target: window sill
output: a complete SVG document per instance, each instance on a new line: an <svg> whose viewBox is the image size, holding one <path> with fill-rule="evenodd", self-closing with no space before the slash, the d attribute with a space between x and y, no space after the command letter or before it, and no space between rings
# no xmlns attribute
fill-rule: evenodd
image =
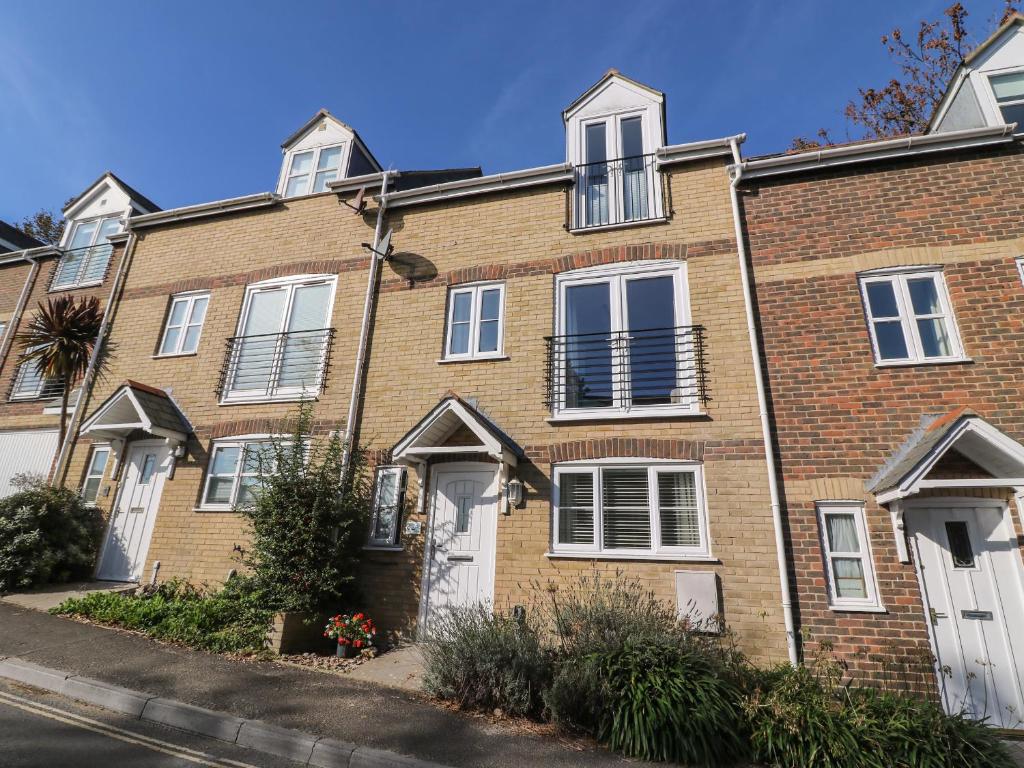
<svg viewBox="0 0 1024 768"><path fill-rule="evenodd" d="M100 286L103 282L103 280L102 280L79 284L54 287L48 288L48 293L55 293L76 290Z"/></svg>
<svg viewBox="0 0 1024 768"><path fill-rule="evenodd" d="M197 350L196 352L186 353L162 354L157 354L151 355L151 359L157 360L161 359L178 358L194 357L198 355Z"/></svg>
<svg viewBox="0 0 1024 768"><path fill-rule="evenodd" d="M589 552L549 552L544 555L547 559L598 560L650 561L669 562L688 562L718 564L721 560L709 555L688 554L640 553L635 554L625 553Z"/></svg>
<svg viewBox="0 0 1024 768"><path fill-rule="evenodd" d="M223 508L221 507L217 507L199 506L193 508L192 511L198 513L236 513L237 509L230 507Z"/></svg>
<svg viewBox="0 0 1024 768"><path fill-rule="evenodd" d="M365 545L361 548L365 551L382 552L404 552L405 550L404 546L398 545Z"/></svg>
<svg viewBox="0 0 1024 768"><path fill-rule="evenodd" d="M888 613L888 611L884 606L876 605L834 605L830 604L829 609L834 612L839 613Z"/></svg>
<svg viewBox="0 0 1024 768"><path fill-rule="evenodd" d="M653 420L669 418L708 418L707 412L693 409L638 410L632 411L614 411L609 408L609 412L600 412L590 411L583 413L562 412L551 416L544 419L549 423L566 423L588 421L623 420Z"/></svg>
<svg viewBox="0 0 1024 768"><path fill-rule="evenodd" d="M647 219L636 221L630 221L611 224L593 226L589 227L569 228L569 232L574 235L581 235L593 232L600 232L635 227L662 224L667 223L669 219L668 215L655 218Z"/></svg>
<svg viewBox="0 0 1024 768"><path fill-rule="evenodd" d="M463 363L486 362L506 361L512 359L507 355L494 355L470 357L444 358L436 360L436 364L452 364Z"/></svg>
<svg viewBox="0 0 1024 768"><path fill-rule="evenodd" d="M973 359L968 357L961 357L945 359L881 362L875 362L875 368L917 367L943 365L952 365L974 363Z"/></svg>
<svg viewBox="0 0 1024 768"><path fill-rule="evenodd" d="M311 402L319 401L319 394L307 394L305 395L293 395L277 397L244 398L230 399L223 399L218 402L219 406L229 406L259 404L278 403Z"/></svg>

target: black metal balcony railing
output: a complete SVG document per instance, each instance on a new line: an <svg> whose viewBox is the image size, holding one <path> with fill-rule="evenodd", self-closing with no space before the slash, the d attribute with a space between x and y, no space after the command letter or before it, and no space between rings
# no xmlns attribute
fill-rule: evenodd
<svg viewBox="0 0 1024 768"><path fill-rule="evenodd" d="M654 154L648 154L577 165L575 169L575 189L572 222L572 229L579 229L663 218L661 176L656 167Z"/></svg>
<svg viewBox="0 0 1024 768"><path fill-rule="evenodd" d="M223 400L243 400L316 395L322 390L326 376L334 334L334 328L319 329L234 337L228 339L226 359L219 378L218 393Z"/></svg>
<svg viewBox="0 0 1024 768"><path fill-rule="evenodd" d="M8 400L30 400L53 399L61 397L64 391L64 378L50 379L45 379L40 374L35 360L29 360L21 364L12 382L8 395Z"/></svg>
<svg viewBox="0 0 1024 768"><path fill-rule="evenodd" d="M675 327L546 337L547 350L546 405L557 412L578 409L624 410L647 406L674 406L695 408L708 402L707 375L704 357L704 326L679 326Z"/></svg>
<svg viewBox="0 0 1024 768"><path fill-rule="evenodd" d="M78 286L102 282L106 276L113 248L108 242L87 247L65 250L53 274L50 290L68 289Z"/></svg>

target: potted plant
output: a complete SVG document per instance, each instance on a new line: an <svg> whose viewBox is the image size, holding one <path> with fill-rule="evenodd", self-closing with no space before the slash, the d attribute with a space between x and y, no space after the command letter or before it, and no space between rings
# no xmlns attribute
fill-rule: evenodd
<svg viewBox="0 0 1024 768"><path fill-rule="evenodd" d="M350 658L358 654L364 649L372 646L376 631L373 621L360 612L353 614L343 614L332 617L325 627L324 636L337 640L337 656L345 658Z"/></svg>

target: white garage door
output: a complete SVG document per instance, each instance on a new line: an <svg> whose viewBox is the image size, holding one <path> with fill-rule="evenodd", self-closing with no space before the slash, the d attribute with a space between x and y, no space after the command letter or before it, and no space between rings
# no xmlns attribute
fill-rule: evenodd
<svg viewBox="0 0 1024 768"><path fill-rule="evenodd" d="M0 432L0 498L8 495L15 491L10 482L16 475L29 473L47 476L57 447L58 437L58 430L32 430L15 432Z"/></svg>

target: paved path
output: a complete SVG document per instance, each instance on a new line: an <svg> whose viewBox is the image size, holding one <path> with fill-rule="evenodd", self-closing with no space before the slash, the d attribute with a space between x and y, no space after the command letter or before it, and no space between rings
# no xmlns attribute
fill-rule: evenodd
<svg viewBox="0 0 1024 768"><path fill-rule="evenodd" d="M5 768L38 768L42 766L74 766L78 768L110 768L114 766L130 766L136 768L294 768L298 765L288 760L150 723L0 680L0 760Z"/></svg>
<svg viewBox="0 0 1024 768"><path fill-rule="evenodd" d="M9 593L0 597L1 601L24 607L42 611L46 611L59 605L68 598L81 598L92 592L116 592L134 588L138 584L123 582L89 581L49 585L36 588L30 591Z"/></svg>
<svg viewBox="0 0 1024 768"><path fill-rule="evenodd" d="M159 644L144 637L80 623L0 602L0 656L16 656L28 661L183 702L292 729L445 764L469 768L518 768L522 766L593 767L636 765L603 750L581 746L530 733L517 733L483 719L443 710L409 692L369 685L343 677L271 663L237 661L215 655Z"/></svg>

